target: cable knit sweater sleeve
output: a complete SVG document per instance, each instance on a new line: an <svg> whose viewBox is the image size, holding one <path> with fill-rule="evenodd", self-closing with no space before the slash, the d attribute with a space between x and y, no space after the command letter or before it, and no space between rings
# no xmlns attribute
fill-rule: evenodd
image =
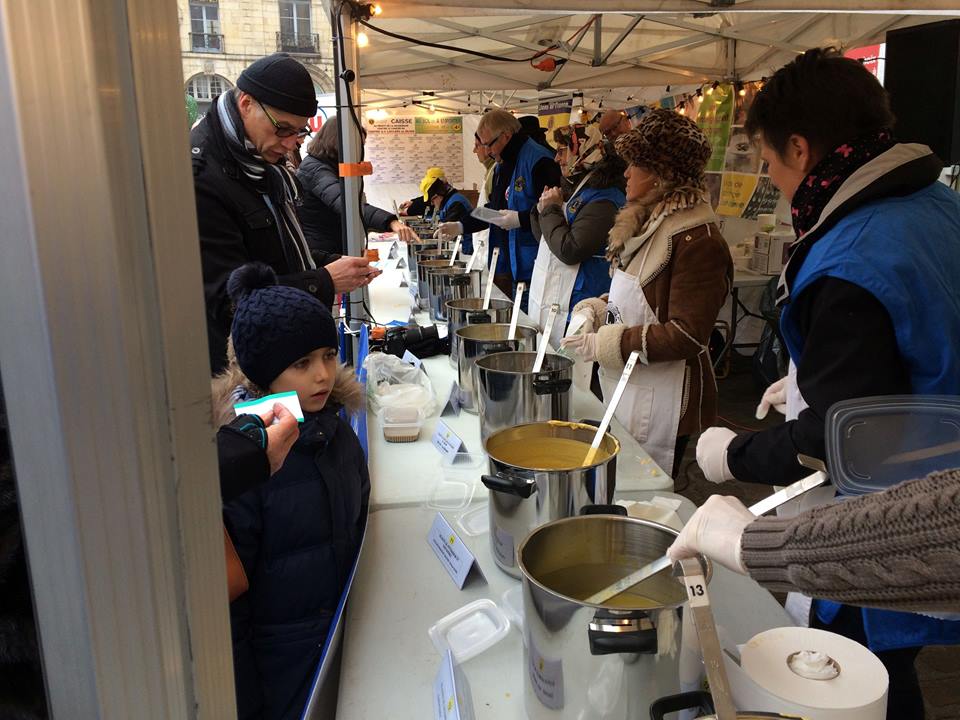
<svg viewBox="0 0 960 720"><path fill-rule="evenodd" d="M814 509L790 519L761 518L748 525L741 542L742 559L751 577L772 591L800 591L811 596L857 605L908 611L960 611L960 470L950 470L900 484L886 491Z"/></svg>

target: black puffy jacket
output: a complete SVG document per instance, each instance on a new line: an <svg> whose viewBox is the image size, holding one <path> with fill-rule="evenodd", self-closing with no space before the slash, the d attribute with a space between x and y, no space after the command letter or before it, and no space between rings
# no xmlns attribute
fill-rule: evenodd
<svg viewBox="0 0 960 720"><path fill-rule="evenodd" d="M337 168L326 161L308 155L298 168L297 176L304 190L303 204L298 208L298 214L307 242L312 250L333 253L342 253L341 220L343 213L340 180ZM363 220L367 229L382 232L389 231L391 222L397 219L395 215L374 206L364 203L362 207Z"/></svg>
<svg viewBox="0 0 960 720"><path fill-rule="evenodd" d="M337 415L342 405L354 410L363 400L363 391L350 369L341 368L326 407L319 413L307 414L298 438L280 470L265 483L224 504L224 519L251 586L230 605L236 689L239 720L300 720L332 618L358 552L366 522L370 485L364 451L351 427ZM229 393L237 384L252 388L233 360L226 374L214 380L214 401L220 423L232 412Z"/></svg>

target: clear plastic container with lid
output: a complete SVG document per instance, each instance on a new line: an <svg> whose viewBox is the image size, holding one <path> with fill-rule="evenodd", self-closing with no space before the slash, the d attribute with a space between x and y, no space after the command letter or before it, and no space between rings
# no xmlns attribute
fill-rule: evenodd
<svg viewBox="0 0 960 720"><path fill-rule="evenodd" d="M831 480L842 494L859 495L882 490L904 481L919 478L935 471L960 467L960 396L883 396L853 399L839 402L831 407L826 418L826 458Z"/></svg>

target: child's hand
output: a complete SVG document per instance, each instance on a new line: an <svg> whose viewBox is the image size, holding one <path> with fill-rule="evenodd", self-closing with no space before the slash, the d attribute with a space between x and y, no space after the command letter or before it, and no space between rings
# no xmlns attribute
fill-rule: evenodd
<svg viewBox="0 0 960 720"><path fill-rule="evenodd" d="M261 415L263 421L266 428L267 439L266 452L270 466L271 475L276 473L282 466L288 453L299 436L299 429L297 419L286 407L279 403L275 403L272 411Z"/></svg>

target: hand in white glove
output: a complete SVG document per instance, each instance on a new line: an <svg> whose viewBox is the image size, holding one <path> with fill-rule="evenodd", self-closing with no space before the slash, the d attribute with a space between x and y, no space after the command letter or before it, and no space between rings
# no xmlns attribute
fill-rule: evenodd
<svg viewBox="0 0 960 720"><path fill-rule="evenodd" d="M597 334L592 332L588 333L582 332L572 336L561 338L561 347L566 350L573 352L584 362L593 362L597 360L598 354L597 355L598 347Z"/></svg>
<svg viewBox="0 0 960 720"><path fill-rule="evenodd" d="M501 220L490 220L491 223L505 230L515 229L520 227L519 215L518 211L512 210L497 210L501 217Z"/></svg>
<svg viewBox="0 0 960 720"><path fill-rule="evenodd" d="M728 428L718 427L709 427L701 434L696 447L696 459L707 480L717 484L734 479L727 463L727 449L732 439L736 437L736 433Z"/></svg>
<svg viewBox="0 0 960 720"><path fill-rule="evenodd" d="M743 574L747 574L741 558L741 540L744 530L756 518L737 498L713 495L696 511L666 553L673 562L701 554L731 570Z"/></svg>
<svg viewBox="0 0 960 720"><path fill-rule="evenodd" d="M454 240L463 233L463 226L461 222L458 221L454 222L447 222L441 223L435 232L433 237L445 241Z"/></svg>
<svg viewBox="0 0 960 720"><path fill-rule="evenodd" d="M786 387L787 377L784 377L770 385L765 391L755 413L757 419L761 420L766 417L771 407L781 414L786 414Z"/></svg>

